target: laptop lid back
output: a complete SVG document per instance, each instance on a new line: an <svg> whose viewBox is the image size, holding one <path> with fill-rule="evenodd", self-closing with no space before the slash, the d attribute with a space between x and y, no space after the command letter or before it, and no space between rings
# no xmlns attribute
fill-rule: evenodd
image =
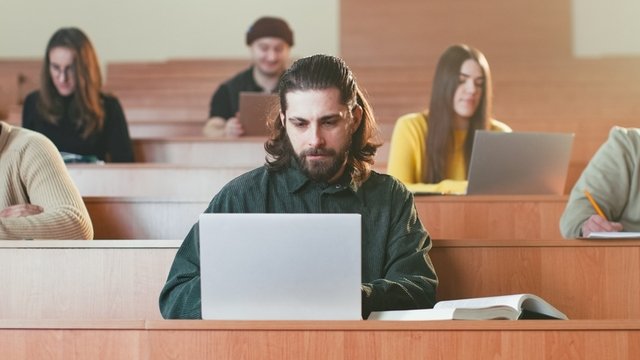
<svg viewBox="0 0 640 360"><path fill-rule="evenodd" d="M361 216L357 214L201 214L200 220L201 294L203 319L232 320L356 320L361 318Z"/></svg>
<svg viewBox="0 0 640 360"><path fill-rule="evenodd" d="M505 133L486 131L476 131L474 140L474 144L469 167L467 195L484 194L490 195L503 194L563 194L569 165L574 134L556 133L522 132Z"/></svg>

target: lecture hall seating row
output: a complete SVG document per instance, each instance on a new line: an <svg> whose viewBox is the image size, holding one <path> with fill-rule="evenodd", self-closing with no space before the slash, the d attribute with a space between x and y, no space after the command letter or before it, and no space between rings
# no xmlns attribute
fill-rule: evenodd
<svg viewBox="0 0 640 360"><path fill-rule="evenodd" d="M418 196L415 201L419 217L434 239L474 239L519 240L560 239L559 220L567 201L567 196L554 195L483 196ZM192 199L161 197L111 197L89 196L83 198L92 220L96 239L182 239L209 204L210 199Z"/></svg>
<svg viewBox="0 0 640 360"><path fill-rule="evenodd" d="M430 255L439 276L438 300L521 293L534 293L546 299L573 320L640 320L640 272L640 240L476 240L447 240L434 240ZM3 285L3 296L0 302L0 320L90 320L137 319L156 320L161 318L158 306L158 295L165 282L170 267L181 240L97 240L91 241L36 240L32 241L0 241L0 262L6 270L0 272L0 281Z"/></svg>
<svg viewBox="0 0 640 360"><path fill-rule="evenodd" d="M606 138L609 129L614 125L635 126L638 112L635 100L640 94L640 89L620 74L627 69L632 73L634 61L587 62L575 66L574 62L553 60L543 64L518 62L503 64L503 71L512 75L503 75L503 80L496 79L496 116L510 125L517 131L541 131L574 132L576 136L572 158L572 167L583 167ZM108 66L109 89L119 96L127 114L133 139L146 139L157 142L161 139L181 137L196 142L205 141L199 137L207 115L208 99L219 81L247 65L245 60L212 60L172 60L161 62L131 63L113 63ZM435 64L423 66L410 65L404 66L383 64L379 65L359 65L355 68L362 74L359 78L370 96L381 127L383 139L389 140L395 119L401 114L425 109L430 90L430 70ZM19 61L4 61L5 73L15 72ZM20 109L15 107L10 121L19 125ZM143 151L137 161L148 161ZM25 64L40 63L32 59Z"/></svg>

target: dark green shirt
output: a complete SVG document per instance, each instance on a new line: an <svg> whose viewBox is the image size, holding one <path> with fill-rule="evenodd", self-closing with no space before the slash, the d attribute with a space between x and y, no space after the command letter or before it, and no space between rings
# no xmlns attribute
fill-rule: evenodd
<svg viewBox="0 0 640 360"><path fill-rule="evenodd" d="M309 179L293 166L277 172L270 171L265 167L259 168L242 175L228 183L212 200L205 212L210 213L359 213L362 217L362 273L363 317L366 318L371 311L423 308L432 307L435 302L436 275L428 253L431 246L430 238L417 216L412 194L399 182L392 177L372 172L369 178L358 187L352 183L350 176L346 174L335 184L319 183ZM176 256L159 300L161 312L164 318L201 318L201 304L199 242L199 227L197 222L186 237Z"/></svg>

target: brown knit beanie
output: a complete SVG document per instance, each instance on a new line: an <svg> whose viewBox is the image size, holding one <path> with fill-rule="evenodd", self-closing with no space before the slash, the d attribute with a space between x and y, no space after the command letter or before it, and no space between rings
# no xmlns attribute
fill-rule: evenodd
<svg viewBox="0 0 640 360"><path fill-rule="evenodd" d="M294 42L293 37L293 33L287 23L282 19L274 17L261 17L253 23L247 32L246 37L246 44L251 45L256 40L263 37L275 37L284 40L289 46L293 46Z"/></svg>

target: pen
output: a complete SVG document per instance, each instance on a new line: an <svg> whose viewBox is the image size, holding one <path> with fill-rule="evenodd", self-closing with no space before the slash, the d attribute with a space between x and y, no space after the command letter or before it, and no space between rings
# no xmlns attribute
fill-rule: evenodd
<svg viewBox="0 0 640 360"><path fill-rule="evenodd" d="M608 221L607 217L605 215L601 209L588 190L585 189L584 192L585 195L597 213L599 215L603 218Z"/></svg>

